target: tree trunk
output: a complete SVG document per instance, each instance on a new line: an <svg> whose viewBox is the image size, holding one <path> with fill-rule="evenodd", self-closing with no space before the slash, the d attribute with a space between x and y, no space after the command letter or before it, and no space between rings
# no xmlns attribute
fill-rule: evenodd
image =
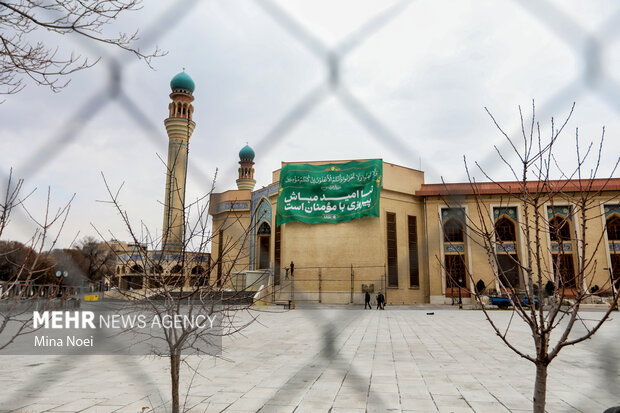
<svg viewBox="0 0 620 413"><path fill-rule="evenodd" d="M535 381L533 411L535 413L545 413L546 395L547 373L548 364L538 362L536 365L536 377Z"/></svg>
<svg viewBox="0 0 620 413"><path fill-rule="evenodd" d="M171 380L172 407L172 413L179 413L179 387L180 365L180 354L170 354Z"/></svg>

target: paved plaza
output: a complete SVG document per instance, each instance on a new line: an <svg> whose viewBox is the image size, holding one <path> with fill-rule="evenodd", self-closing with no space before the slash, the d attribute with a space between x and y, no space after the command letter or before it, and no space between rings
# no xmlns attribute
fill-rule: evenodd
<svg viewBox="0 0 620 413"><path fill-rule="evenodd" d="M384 311L345 307L314 307L285 311L274 309L251 313L258 319L240 334L225 338L223 360L191 358L183 366L182 387L184 411L197 412L423 412L464 412L491 413L531 411L534 369L532 364L511 352L494 334L480 311L456 310L452 307L389 307ZM2 356L0 412L166 412L169 395L169 371L166 359L122 356ZM620 404L620 321L615 317L591 340L563 351L549 368L548 412L602 412L608 407ZM521 347L531 347L532 339L525 325L517 319L512 321L512 339ZM513 314L509 311L493 311L493 318L505 326ZM586 318L601 317L601 311L583 313ZM241 319L250 319L250 314L240 314Z"/></svg>

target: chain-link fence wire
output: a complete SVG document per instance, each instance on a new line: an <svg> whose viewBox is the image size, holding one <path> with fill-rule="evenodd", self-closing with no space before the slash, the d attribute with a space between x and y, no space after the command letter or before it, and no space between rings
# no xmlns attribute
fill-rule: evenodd
<svg viewBox="0 0 620 413"><path fill-rule="evenodd" d="M415 3L413 0L401 0L360 25L359 29L344 38L334 47L328 47L307 28L286 11L280 3L270 0L258 0L256 4L280 27L306 48L325 66L326 76L322 83L313 87L293 106L284 110L284 114L258 142L255 149L263 153L271 152L293 129L330 96L335 96L344 109L387 150L402 154L411 159L419 159L419 153L414 143L400 136L371 109L368 104L355 96L343 81L341 64L350 52L364 45L367 40L387 26ZM572 100L588 92L595 94L616 112L620 112L620 84L605 71L601 59L607 49L614 45L620 32L617 22L620 11L613 12L595 31L589 31L568 15L555 2L538 0L513 2L529 13L532 19L538 21L572 50L575 59L582 68L580 73L548 100L537 104L537 111L543 119L557 113L564 113ZM71 142L84 138L81 134L88 123L108 105L116 103L128 113L137 126L143 130L158 151L165 153L168 144L159 124L155 124L142 110L133 97L124 92L122 87L124 70L134 60L126 54L110 54L103 48L90 42L82 42L81 46L105 57L103 61L108 74L107 83L88 97L59 129L53 132L42 146L33 149L31 155L16 168L25 180L45 170ZM180 7L172 3L143 29L138 47L142 49L148 48L174 30L178 30L181 20L202 3L197 0L189 0ZM195 179L211 182L211 177L203 165L196 163L190 156L189 163ZM501 162L493 151L481 161L490 173L501 166ZM34 389L45 384L40 377L30 377L23 386ZM427 159L425 170L438 177L441 166ZM130 375L137 374L136 369L126 368L124 363L118 365ZM80 359L66 360L67 366L81 363ZM0 177L6 182L8 171L2 169ZM326 348L330 345L329 332L326 328ZM24 215L17 215L17 221L28 220ZM70 368L58 372L60 379Z"/></svg>
<svg viewBox="0 0 620 413"><path fill-rule="evenodd" d="M91 120L110 103L116 103L129 113L136 125L144 130L154 146L163 153L167 148L167 142L161 132L159 125L155 125L140 109L140 105L122 90L123 70L134 61L127 54L113 55L108 54L94 42L83 42L81 46L100 55L106 55L104 60L108 74L107 82L90 96L79 108L55 133L51 134L42 146L32 151L30 156L17 167L21 174L21 178L25 180L44 170L72 142L85 137L80 134ZM54 382L60 382L71 372L80 366L88 366L88 357L59 357L41 374L29 375L20 387L20 391L14 393L2 403L10 405L20 401L15 399L28 392L35 393L40 389L47 388L49 381L49 375L54 375ZM175 4L171 4L144 30L137 48L145 49L151 47L170 30L174 29L177 24L200 3L196 0L184 2L184 7L179 7ZM150 381L148 373L142 369L140 364L129 362L117 362L119 373L134 382L143 394L156 396L156 405L161 405L169 392L163 391ZM14 218L21 224L28 219L20 209L16 209ZM200 178L210 183L210 176L203 173L201 168L194 168ZM6 183L8 179L8 171L2 169L0 178Z"/></svg>
<svg viewBox="0 0 620 413"><path fill-rule="evenodd" d="M322 341L321 350L307 363L299 368L271 399L267 400L263 405L268 405L272 402L288 405L299 405L300 393L298 386L301 378L310 378L308 386L300 392L307 393L318 380L326 373L340 373L343 378L342 383L346 382L361 396L372 401L371 411L385 411L389 410L380 392L371 392L366 377L352 366L352 361L342 356L342 351L352 338L354 331L347 328L359 317L356 312L341 310L330 317L320 311L313 311L309 318L321 333ZM340 389L336 389L336 394L332 394L333 388L331 392L325 392L325 400L333 402ZM370 329L371 322L362 327L366 330Z"/></svg>

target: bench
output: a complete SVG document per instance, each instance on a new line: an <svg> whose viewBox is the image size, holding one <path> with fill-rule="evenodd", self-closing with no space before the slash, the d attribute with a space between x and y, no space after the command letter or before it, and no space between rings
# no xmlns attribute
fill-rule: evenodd
<svg viewBox="0 0 620 413"><path fill-rule="evenodd" d="M285 308L291 309L291 301L293 300L276 300L278 301L273 301L273 304L276 305L281 305Z"/></svg>

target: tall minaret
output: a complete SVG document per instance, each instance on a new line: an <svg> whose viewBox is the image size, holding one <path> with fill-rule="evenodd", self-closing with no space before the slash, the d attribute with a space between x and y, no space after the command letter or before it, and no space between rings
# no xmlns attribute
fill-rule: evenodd
<svg viewBox="0 0 620 413"><path fill-rule="evenodd" d="M194 109L191 103L194 99L193 94L195 87L194 81L183 71L172 78L170 85L172 92L169 97L173 100L169 105L169 116L164 122L169 139L165 200L162 241L162 249L166 252L179 252L183 250L184 244L184 221L185 191L188 157L188 144L195 127L192 117Z"/></svg>
<svg viewBox="0 0 620 413"><path fill-rule="evenodd" d="M239 179L236 180L237 186L239 190L244 190L248 189L251 191L253 190L256 183L254 179L254 167L253 169L255 153L251 147L247 145L240 150L239 154L240 162L239 160L240 168L238 169L239 173Z"/></svg>

